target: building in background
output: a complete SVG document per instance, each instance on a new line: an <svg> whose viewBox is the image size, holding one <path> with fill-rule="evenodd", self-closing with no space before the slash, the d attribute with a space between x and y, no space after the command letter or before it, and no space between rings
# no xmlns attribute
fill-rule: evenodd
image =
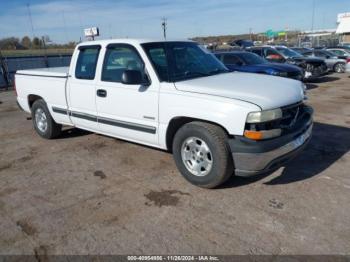
<svg viewBox="0 0 350 262"><path fill-rule="evenodd" d="M322 47L335 46L339 44L339 35L336 34L336 29L320 29L322 30L305 31L301 32L298 37L298 46L301 47Z"/></svg>
<svg viewBox="0 0 350 262"><path fill-rule="evenodd" d="M338 26L336 32L336 33L340 35L340 41L343 43L350 43L350 12L346 13L338 14L338 17L337 22Z"/></svg>

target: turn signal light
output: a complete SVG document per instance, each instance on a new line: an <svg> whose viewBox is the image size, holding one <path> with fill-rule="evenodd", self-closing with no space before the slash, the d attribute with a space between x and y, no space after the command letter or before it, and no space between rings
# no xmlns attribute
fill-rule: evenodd
<svg viewBox="0 0 350 262"><path fill-rule="evenodd" d="M246 137L253 140L262 140L263 138L263 133L258 131L255 131L245 130L244 135Z"/></svg>
<svg viewBox="0 0 350 262"><path fill-rule="evenodd" d="M271 130L255 131L249 130L245 130L244 135L246 137L253 140L258 140L269 139L280 136L282 132L282 130L280 129L273 129Z"/></svg>

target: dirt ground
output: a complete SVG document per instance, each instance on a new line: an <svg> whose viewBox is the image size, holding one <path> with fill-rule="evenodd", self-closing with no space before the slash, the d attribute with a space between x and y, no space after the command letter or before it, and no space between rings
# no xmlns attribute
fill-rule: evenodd
<svg viewBox="0 0 350 262"><path fill-rule="evenodd" d="M49 141L41 138L34 132L29 116L19 110L16 105L14 92L0 92L0 254L204 254L350 254L350 77L334 74L321 81L309 85L309 103L315 108L315 125L313 139L304 152L286 166L271 174L248 179L235 177L219 189L207 190L194 187L184 180L178 172L170 153L75 129L66 130L59 139Z"/></svg>

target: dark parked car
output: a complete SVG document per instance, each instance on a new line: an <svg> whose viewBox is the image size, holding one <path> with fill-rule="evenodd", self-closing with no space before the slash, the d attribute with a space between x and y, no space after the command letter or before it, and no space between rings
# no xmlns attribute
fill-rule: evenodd
<svg viewBox="0 0 350 262"><path fill-rule="evenodd" d="M324 59L330 71L333 71L339 73L343 73L345 72L346 64L347 63L345 59L339 59L338 56L337 56L330 52L326 50L315 50L311 51L303 52L302 55L309 57L316 57Z"/></svg>
<svg viewBox="0 0 350 262"><path fill-rule="evenodd" d="M261 47L253 47L246 50L261 56L269 61L269 62L286 63L298 66L299 67L304 70L305 74L304 79L311 79L320 77L327 74L328 70L327 66L323 59L317 58L309 58L302 55L288 48L279 46L269 47L271 46L265 46Z"/></svg>
<svg viewBox="0 0 350 262"><path fill-rule="evenodd" d="M289 49L293 49L292 50L297 52L300 53L308 51L311 51L312 49L313 48L301 47L293 47Z"/></svg>
<svg viewBox="0 0 350 262"><path fill-rule="evenodd" d="M230 71L234 71L255 73L266 74L276 76L286 77L291 78L298 80L303 80L304 74L303 70L296 66L291 65L287 64L275 63L271 63L259 56L255 54L250 52L240 51L235 51L233 52L223 52L215 53L219 60L221 60Z"/></svg>
<svg viewBox="0 0 350 262"><path fill-rule="evenodd" d="M240 47L244 49L250 47L254 46L254 43L250 40L236 40L232 42L231 45L235 45Z"/></svg>

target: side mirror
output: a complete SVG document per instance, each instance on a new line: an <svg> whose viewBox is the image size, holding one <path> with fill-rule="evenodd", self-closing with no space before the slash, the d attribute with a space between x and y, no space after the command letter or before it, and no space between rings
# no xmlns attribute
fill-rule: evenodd
<svg viewBox="0 0 350 262"><path fill-rule="evenodd" d="M125 70L122 75L122 79L121 79L123 84L130 85L139 85L144 84L147 82L143 77L143 75L141 71L137 70Z"/></svg>

